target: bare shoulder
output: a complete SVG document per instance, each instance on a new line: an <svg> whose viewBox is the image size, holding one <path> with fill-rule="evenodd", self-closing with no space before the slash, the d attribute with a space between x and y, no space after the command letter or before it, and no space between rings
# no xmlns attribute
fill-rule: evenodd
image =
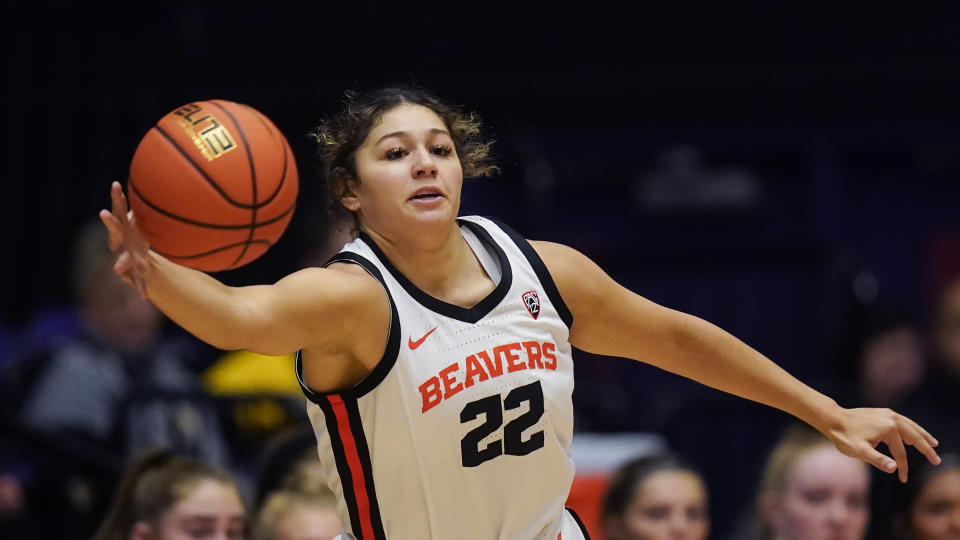
<svg viewBox="0 0 960 540"><path fill-rule="evenodd" d="M531 244L543 261L562 297L574 316L575 326L583 328L583 321L593 316L598 306L611 300L620 288L600 267L584 254L575 249L565 245L546 241L530 241Z"/></svg>
<svg viewBox="0 0 960 540"><path fill-rule="evenodd" d="M379 282L358 265L346 263L337 263L325 268L312 267L297 271L279 280L275 285L289 300L315 302L319 300L319 306L327 305L340 308L351 304L367 302L386 295Z"/></svg>
<svg viewBox="0 0 960 540"><path fill-rule="evenodd" d="M291 295L298 295L294 301L310 307L304 310L305 324L314 329L311 345L303 348L304 374L307 384L315 391L327 392L348 388L360 381L376 366L383 353L390 326L391 311L388 297L380 282L358 265L349 263L335 263L326 268L307 268L288 276L276 284L289 290Z"/></svg>
<svg viewBox="0 0 960 540"><path fill-rule="evenodd" d="M380 283L359 266L351 264L335 264L325 268L306 268L291 274L263 290L270 292L261 296L262 300L256 307L265 313L282 314L274 319L300 329L299 347L322 347L337 344L349 347L358 334L356 328L386 327L389 323L390 311L388 298Z"/></svg>
<svg viewBox="0 0 960 540"><path fill-rule="evenodd" d="M546 266L562 295L567 294L574 294L581 291L599 278L606 276L599 267L585 255L573 248L562 244L545 241L529 241Z"/></svg>
<svg viewBox="0 0 960 540"><path fill-rule="evenodd" d="M558 270L562 270L572 265L582 263L582 259L587 259L584 255L578 251L566 245L547 241L541 241L529 240L530 243L541 258L551 271L554 269L550 266L556 266Z"/></svg>

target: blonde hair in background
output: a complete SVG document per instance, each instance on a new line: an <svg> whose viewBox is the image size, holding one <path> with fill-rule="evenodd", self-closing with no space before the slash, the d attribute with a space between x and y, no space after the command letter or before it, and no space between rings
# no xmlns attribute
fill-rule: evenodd
<svg viewBox="0 0 960 540"><path fill-rule="evenodd" d="M764 467L756 500L754 529L758 537L764 539L772 539L772 531L766 516L766 507L773 498L782 496L786 488L787 478L791 470L801 457L811 450L824 446L833 447L833 443L825 436L819 432L805 425L796 424L790 427L771 452Z"/></svg>
<svg viewBox="0 0 960 540"><path fill-rule="evenodd" d="M250 540L270 540L274 538L279 523L297 508L330 509L335 512L337 502L334 493L327 488L322 489L315 485L308 487L301 483L300 487L284 487L269 494L254 521L251 528Z"/></svg>

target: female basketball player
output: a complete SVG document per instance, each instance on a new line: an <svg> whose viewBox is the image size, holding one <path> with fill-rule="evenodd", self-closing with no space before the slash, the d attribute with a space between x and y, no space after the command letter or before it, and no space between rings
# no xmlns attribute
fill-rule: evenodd
<svg viewBox="0 0 960 540"><path fill-rule="evenodd" d="M563 505L574 475L568 449L572 432L572 346L595 353L638 359L725 391L785 410L819 429L844 452L907 479L905 444L911 444L936 463L935 439L913 421L887 409L845 409L795 379L765 357L710 323L657 305L618 285L584 255L559 244L526 241L506 226L478 217L457 218L463 176L487 173L486 150L476 120L415 89L390 89L351 98L345 110L315 132L334 199L354 215L360 234L323 268L307 268L268 286L228 287L204 273L176 265L153 252L138 230L118 183L112 186L113 212L100 212L117 256L115 271L181 326L215 347L275 354L299 351L297 366L331 489L337 494L344 530L358 538L581 538L581 531ZM881 440L890 448L893 460L874 449Z"/></svg>

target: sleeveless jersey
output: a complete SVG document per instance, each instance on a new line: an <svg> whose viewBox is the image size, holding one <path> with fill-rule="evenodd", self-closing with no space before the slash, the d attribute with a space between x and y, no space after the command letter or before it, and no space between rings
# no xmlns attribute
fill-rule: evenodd
<svg viewBox="0 0 960 540"><path fill-rule="evenodd" d="M386 351L376 368L356 387L335 393L312 392L303 381L300 354L296 366L329 486L337 496L344 537L371 540L475 539L492 540L556 539L571 540L587 537L573 514L563 509L575 471L569 451L573 428L573 367L568 332L573 320L543 262L527 241L505 226L480 217L458 218L461 232L497 287L472 308L459 307L429 296L400 274L370 238L363 233L329 261L359 264L383 285L390 301L391 319Z"/></svg>

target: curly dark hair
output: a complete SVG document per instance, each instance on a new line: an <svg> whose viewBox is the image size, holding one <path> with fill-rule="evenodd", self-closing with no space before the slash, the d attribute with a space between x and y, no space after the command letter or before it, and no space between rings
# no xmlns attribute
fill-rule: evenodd
<svg viewBox="0 0 960 540"><path fill-rule="evenodd" d="M364 93L349 91L345 93L344 108L338 113L321 121L309 134L310 140L316 143L321 172L325 181L328 198L328 210L334 219L347 213L353 214L354 231L359 230L359 219L357 214L346 209L340 202L349 186L359 183L355 159L355 154L379 118L387 112L402 104L415 104L429 108L441 118L450 132L465 177L489 176L498 169L492 162L490 149L493 142L482 135L480 118L475 112L468 112L442 101L426 90L412 86L392 86Z"/></svg>

